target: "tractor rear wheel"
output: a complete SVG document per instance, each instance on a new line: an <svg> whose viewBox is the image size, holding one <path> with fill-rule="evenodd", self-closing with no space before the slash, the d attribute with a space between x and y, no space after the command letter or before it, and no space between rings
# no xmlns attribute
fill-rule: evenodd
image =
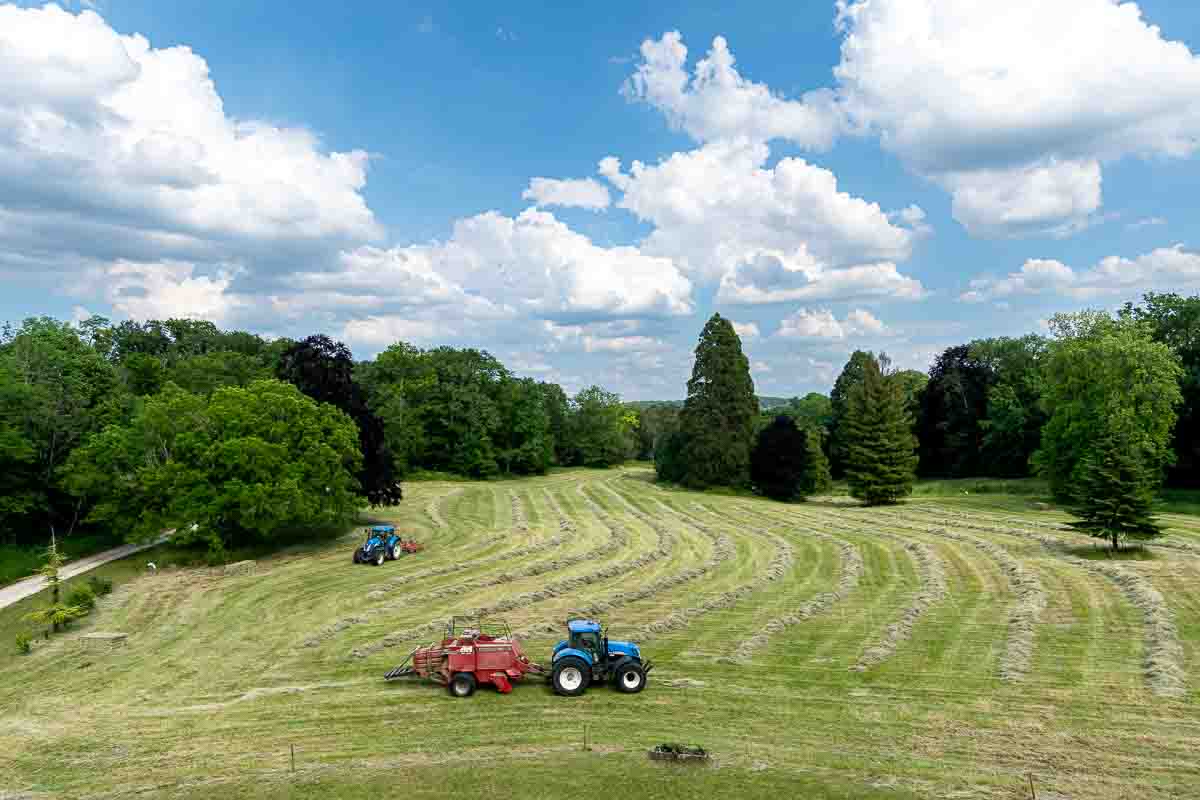
<svg viewBox="0 0 1200 800"><path fill-rule="evenodd" d="M638 663L628 663L623 665L617 670L614 680L617 689L624 693L638 693L646 686L646 673Z"/></svg>
<svg viewBox="0 0 1200 800"><path fill-rule="evenodd" d="M587 687L590 668L582 659L571 656L567 656L558 661L554 666L552 677L552 682L556 693L566 696L577 696L583 694Z"/></svg>
<svg viewBox="0 0 1200 800"><path fill-rule="evenodd" d="M476 677L471 673L461 672L455 674L452 678L449 684L449 690L452 695L459 698L463 698L468 697L473 694L477 685Z"/></svg>

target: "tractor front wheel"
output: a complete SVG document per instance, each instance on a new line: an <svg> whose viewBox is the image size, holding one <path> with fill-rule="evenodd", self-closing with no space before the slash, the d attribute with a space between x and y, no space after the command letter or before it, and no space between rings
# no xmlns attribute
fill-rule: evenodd
<svg viewBox="0 0 1200 800"><path fill-rule="evenodd" d="M393 545L390 552L390 556L392 560L396 560L400 556L402 552L399 543Z"/></svg>
<svg viewBox="0 0 1200 800"><path fill-rule="evenodd" d="M577 696L583 694L587 687L590 668L582 659L572 656L568 656L563 658L554 665L552 681L556 693L565 696Z"/></svg>
<svg viewBox="0 0 1200 800"><path fill-rule="evenodd" d="M477 686L477 682L473 674L464 672L454 674L449 684L449 690L452 695L459 698L466 698L473 694Z"/></svg>
<svg viewBox="0 0 1200 800"><path fill-rule="evenodd" d="M646 684L646 673L639 664L629 663L620 667L615 676L615 684L618 690L624 693L636 693L642 691Z"/></svg>
<svg viewBox="0 0 1200 800"><path fill-rule="evenodd" d="M385 557L384 551L381 549L377 551L374 559L374 563L376 566L380 566L384 563Z"/></svg>

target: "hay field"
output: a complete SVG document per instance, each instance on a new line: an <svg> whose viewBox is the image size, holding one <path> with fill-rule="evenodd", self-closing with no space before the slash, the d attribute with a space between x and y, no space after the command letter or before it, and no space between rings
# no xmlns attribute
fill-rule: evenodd
<svg viewBox="0 0 1200 800"><path fill-rule="evenodd" d="M85 625L20 658L6 645L0 659L0 797L283 797L572 796L583 787L644 797L722 796L1028 798L1031 775L1040 798L1200 797L1200 518L1167 514L1171 535L1142 559L1103 559L1090 541L1062 528L1063 516L1015 498L927 498L886 509L863 509L839 500L791 504L659 489L646 469L559 472L545 478L495 483L421 483L408 486L404 505L380 514L426 542L426 552L377 568L350 564L356 533L335 544L261 561L256 574L229 577L179 569L123 584ZM568 616L596 616L608 622L614 637L636 639L656 665L645 693L629 697L601 687L577 699L558 698L542 683L521 684L507 697L486 689L458 701L436 686L381 680L414 646L435 639L448 615L476 611L506 618L534 659L545 661ZM674 739L702 744L716 755L710 767L682 768L648 762L645 748ZM128 646L109 650L86 649L76 637L90 630L127 632Z"/></svg>

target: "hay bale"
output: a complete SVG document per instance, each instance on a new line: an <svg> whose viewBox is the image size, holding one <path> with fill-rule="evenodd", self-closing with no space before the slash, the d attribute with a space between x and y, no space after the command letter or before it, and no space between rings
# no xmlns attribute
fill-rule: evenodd
<svg viewBox="0 0 1200 800"><path fill-rule="evenodd" d="M85 634L80 637L80 641L84 647L91 649L114 649L126 646L127 642L128 634L116 632L94 632Z"/></svg>

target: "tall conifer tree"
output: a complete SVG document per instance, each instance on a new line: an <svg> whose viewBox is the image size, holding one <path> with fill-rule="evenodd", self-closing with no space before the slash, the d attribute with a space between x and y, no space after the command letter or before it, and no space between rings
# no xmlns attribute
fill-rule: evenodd
<svg viewBox="0 0 1200 800"><path fill-rule="evenodd" d="M870 505L891 504L911 492L917 460L915 438L912 433L912 420L906 409L900 385L885 379L875 358L871 357L864 362L862 381L851 389L847 404L847 412L842 427L846 458L845 468L851 495Z"/></svg>
<svg viewBox="0 0 1200 800"><path fill-rule="evenodd" d="M828 494L832 489L832 482L829 462L824 452L822 439L824 434L818 429L809 427L805 432L805 446L807 454L800 484L800 490L805 496Z"/></svg>
<svg viewBox="0 0 1200 800"><path fill-rule="evenodd" d="M740 340L729 320L715 313L704 327L695 352L695 362L684 407L680 415L680 430L683 437L683 484L696 488L718 485L742 485L747 481L758 403L750 373L748 360L742 351Z"/></svg>

